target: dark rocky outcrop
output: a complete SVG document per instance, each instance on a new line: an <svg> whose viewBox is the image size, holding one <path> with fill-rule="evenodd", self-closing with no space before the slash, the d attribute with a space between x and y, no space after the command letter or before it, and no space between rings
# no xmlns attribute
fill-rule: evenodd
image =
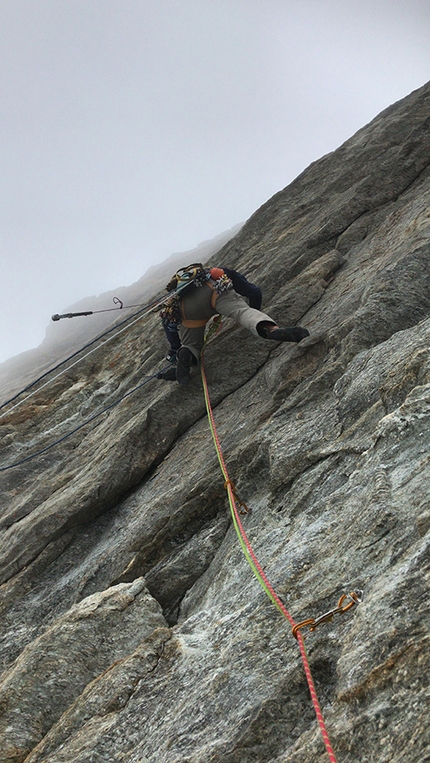
<svg viewBox="0 0 430 763"><path fill-rule="evenodd" d="M430 84L383 112L336 151L320 159L262 207L212 259L238 269L263 287L264 309L283 324L301 323L312 333L299 345L279 345L255 338L228 322L206 350L206 369L219 434L230 474L242 499L253 509L243 522L259 560L296 622L334 608L341 594L359 588L365 592L362 604L306 636L306 645L325 720L339 763L413 763L429 759L424 679L428 658L430 371ZM231 525L223 483L205 415L201 382L197 372L186 389L150 378L163 364L164 340L157 315L151 314L94 352L17 407L0 411L2 465L11 465L47 447L43 453L1 473L2 488L0 557L1 589L0 761L6 763L80 763L122 761L129 763L302 763L326 759L295 641L288 626L252 576ZM52 448L48 447L147 379L147 384Z"/></svg>

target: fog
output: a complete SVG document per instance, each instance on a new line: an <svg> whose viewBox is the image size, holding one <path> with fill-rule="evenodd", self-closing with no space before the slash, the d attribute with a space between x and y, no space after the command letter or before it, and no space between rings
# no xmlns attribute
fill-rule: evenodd
<svg viewBox="0 0 430 763"><path fill-rule="evenodd" d="M1 208L0 245L2 280L0 362L40 343L52 313L61 312L80 298L130 284L141 277L147 268L174 253L188 250L245 220L272 195L292 181L310 162L333 150L386 107L430 79L430 4L421 0L177 0L0 0Z"/></svg>

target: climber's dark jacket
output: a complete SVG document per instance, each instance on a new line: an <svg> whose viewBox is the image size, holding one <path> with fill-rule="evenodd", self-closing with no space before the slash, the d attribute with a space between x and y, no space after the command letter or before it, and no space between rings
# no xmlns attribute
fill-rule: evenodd
<svg viewBox="0 0 430 763"><path fill-rule="evenodd" d="M260 310L262 302L262 292L260 288L247 280L245 276L238 272L225 267L221 268L231 280L235 291L242 296L248 299L250 307Z"/></svg>

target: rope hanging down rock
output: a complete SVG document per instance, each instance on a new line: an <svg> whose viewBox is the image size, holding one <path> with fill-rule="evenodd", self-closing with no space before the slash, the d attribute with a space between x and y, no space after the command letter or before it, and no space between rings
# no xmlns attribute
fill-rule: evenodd
<svg viewBox="0 0 430 763"><path fill-rule="evenodd" d="M320 623L331 621L335 614L345 612L361 601L362 591L350 593L350 602L344 606L346 594L341 597L336 608L315 619L309 619L297 624L272 586L255 554L241 521L240 515L247 515L249 510L245 503L239 499L234 484L229 476L215 424L204 366L203 350L201 356L201 372L205 401L209 424L221 470L224 477L224 486L227 492L233 523L244 554L254 574L265 592L281 613L289 622L294 636L298 642L307 681L323 740L331 763L337 763L327 732L316 692L302 635L299 629L309 625L312 632ZM158 374L153 374L137 386L72 430L41 450L7 466L0 467L0 472L8 470L26 462L42 454L63 441L101 415L114 407L153 379ZM206 341L221 329L220 315L216 317L207 334ZM38 380L1 406L5 406L37 382ZM138 320L148 312L138 311ZM54 320L64 317L73 317L68 316L53 316ZM153 308L153 304L145 307ZM165 298L156 302L163 302Z"/></svg>
<svg viewBox="0 0 430 763"><path fill-rule="evenodd" d="M341 607L346 595L342 597L336 609L317 619L297 624L272 586L255 554L241 521L240 514L247 514L248 510L244 503L238 500L236 491L228 473L215 423L204 366L204 354L202 350L201 359L201 374L208 420L218 459L224 479L224 485L227 492L232 519L239 541L245 556L255 576L265 592L281 613L287 619L298 642L305 673L315 712L327 753L331 763L336 763L336 759L330 742L311 673L309 662L300 628L304 625L313 625L328 621L336 612L345 611L355 604L361 601L360 592L350 594L352 602L345 607Z"/></svg>

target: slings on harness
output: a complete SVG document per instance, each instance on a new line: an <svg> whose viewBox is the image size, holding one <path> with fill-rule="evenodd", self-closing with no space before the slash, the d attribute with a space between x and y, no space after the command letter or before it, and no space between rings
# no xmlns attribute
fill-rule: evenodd
<svg viewBox="0 0 430 763"><path fill-rule="evenodd" d="M201 287L211 279L211 288L218 294L233 288L233 282L223 269L218 267L206 268L200 263L194 263L178 270L166 286L167 291L183 296L187 293L194 287Z"/></svg>

